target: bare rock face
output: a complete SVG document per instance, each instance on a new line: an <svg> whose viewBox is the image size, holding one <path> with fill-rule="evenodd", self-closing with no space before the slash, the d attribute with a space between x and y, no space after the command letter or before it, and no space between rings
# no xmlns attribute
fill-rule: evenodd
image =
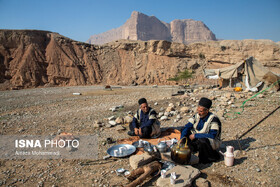
<svg viewBox="0 0 280 187"><path fill-rule="evenodd" d="M197 43L186 45L179 43L171 42L160 40L140 41L120 40L99 46L75 41L55 33L44 31L20 30L0 30L0 90L30 88L41 86L61 86L94 85L98 84L107 85L162 85L175 84L175 82L167 80L195 64L199 68L214 66L217 68L230 65L241 61L252 55L266 66L280 69L280 45L274 42L266 40L216 41ZM197 71L197 75L204 76L201 72Z"/></svg>
<svg viewBox="0 0 280 187"><path fill-rule="evenodd" d="M126 22L125 24L118 28L110 30L106 32L99 34L91 36L87 42L91 44L102 44L121 39L138 40L146 41L151 40L163 40L177 42L187 44L200 41L216 40L215 36L203 22L189 19L183 20L175 20L170 23L166 23L159 20L154 16L148 16L144 14L139 12L133 11L130 18Z"/></svg>
<svg viewBox="0 0 280 187"><path fill-rule="evenodd" d="M188 44L196 42L199 42L211 40L216 40L215 36L203 22L190 19L185 19L183 20L175 20L170 23L171 34L172 36L172 41L181 43Z"/></svg>
<svg viewBox="0 0 280 187"><path fill-rule="evenodd" d="M203 57L207 62L212 63L229 64L234 64L239 61L239 62L246 59L251 56L259 60L264 65L268 67L280 67L279 57L280 53L280 45L270 40L255 40L247 39L245 40L230 40L214 41L208 41L204 43L195 43L189 45L191 51L187 51L192 55L197 54Z"/></svg>
<svg viewBox="0 0 280 187"><path fill-rule="evenodd" d="M18 30L16 31L10 30L0 30L0 64L1 68L0 79L0 83L9 82L9 87L24 88L48 85L52 86L59 85L64 86L92 84L100 83L102 78L100 68L96 61L95 57L93 53L94 46L79 43L55 33L44 31Z"/></svg>

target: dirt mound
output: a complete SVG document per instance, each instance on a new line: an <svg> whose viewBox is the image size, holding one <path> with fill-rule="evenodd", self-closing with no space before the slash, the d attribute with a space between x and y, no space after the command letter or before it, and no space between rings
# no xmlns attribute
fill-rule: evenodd
<svg viewBox="0 0 280 187"><path fill-rule="evenodd" d="M280 49L279 45L271 41L246 40L242 41L216 41L186 45L179 43L174 43L160 40L140 41L121 40L99 46L75 41L55 33L47 31L25 30L0 30L0 89L14 89L31 88L41 86L60 86L93 85L99 84L106 85L138 85L157 84L161 85L176 84L168 79L175 77L179 72L183 72L186 68L190 69L203 68L209 66L226 66L243 60L250 56L254 56L265 65L278 69L280 66ZM193 81L203 81L201 71L196 71Z"/></svg>

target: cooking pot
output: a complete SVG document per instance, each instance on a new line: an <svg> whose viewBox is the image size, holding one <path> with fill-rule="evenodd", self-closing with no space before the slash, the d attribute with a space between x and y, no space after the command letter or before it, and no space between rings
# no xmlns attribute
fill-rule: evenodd
<svg viewBox="0 0 280 187"><path fill-rule="evenodd" d="M168 147L167 146L165 139L163 140L165 141L160 141L160 139L157 141L159 142L157 146L156 147L158 148L159 152L163 153L166 152Z"/></svg>
<svg viewBox="0 0 280 187"><path fill-rule="evenodd" d="M178 143L178 145L174 145L171 149L171 158L174 162L184 165L189 163L191 156L191 151L187 145L187 139L186 139L186 143L184 144L181 143L183 139L185 139L186 137L182 138Z"/></svg>

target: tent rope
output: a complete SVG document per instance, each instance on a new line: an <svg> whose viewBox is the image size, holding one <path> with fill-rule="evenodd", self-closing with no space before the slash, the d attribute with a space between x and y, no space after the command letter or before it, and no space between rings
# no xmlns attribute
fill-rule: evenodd
<svg viewBox="0 0 280 187"><path fill-rule="evenodd" d="M261 94L271 88L275 86L275 85L280 83L280 79L274 83L270 86L254 95L248 99L244 101L240 107L241 109L242 107L242 111L240 112L236 112L232 111L228 112L225 113L225 116L225 117L229 118L234 119L238 117L238 115L241 115L244 111L244 106L246 103L247 102L252 99L259 95L260 94ZM226 114L229 114L227 113L232 113L232 115L231 116L227 115Z"/></svg>

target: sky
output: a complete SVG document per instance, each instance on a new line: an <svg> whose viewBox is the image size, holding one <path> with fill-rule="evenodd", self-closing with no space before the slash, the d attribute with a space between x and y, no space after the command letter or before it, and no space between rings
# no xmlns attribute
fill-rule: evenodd
<svg viewBox="0 0 280 187"><path fill-rule="evenodd" d="M132 11L136 11L141 12L149 16L155 16L160 20L169 23L175 19L191 19L203 21L218 39L234 40L251 39L268 39L276 42L280 40L280 0L0 0L0 29L28 29L45 30L55 32L75 40L85 42L92 35L101 33L111 29L119 27L124 24L131 15Z"/></svg>

